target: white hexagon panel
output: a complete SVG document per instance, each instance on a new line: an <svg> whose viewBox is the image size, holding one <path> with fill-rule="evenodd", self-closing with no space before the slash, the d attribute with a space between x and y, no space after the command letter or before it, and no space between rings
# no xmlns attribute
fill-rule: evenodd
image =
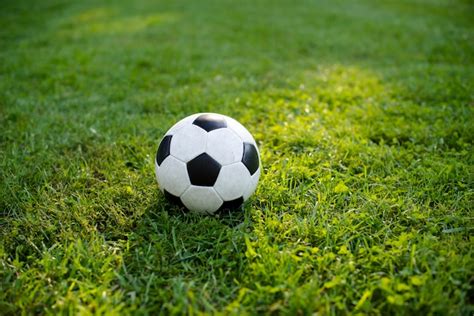
<svg viewBox="0 0 474 316"><path fill-rule="evenodd" d="M255 191L257 187L258 182L261 174L261 168L259 168L251 177L249 182L248 185L244 191L243 196L244 200L247 200Z"/></svg>
<svg viewBox="0 0 474 316"><path fill-rule="evenodd" d="M189 177L186 168L186 164L172 156L169 156L163 160L163 162L156 169L156 175L161 191L165 190L171 194L176 196L180 196L191 185Z"/></svg>
<svg viewBox="0 0 474 316"><path fill-rule="evenodd" d="M227 128L219 128L221 129L213 130L208 133L208 138L206 148L206 153L208 154L222 165L228 165L240 161L242 157L243 151L243 141L231 130Z"/></svg>
<svg viewBox="0 0 474 316"><path fill-rule="evenodd" d="M249 131L241 124L239 122L232 118L228 117L226 119L228 123L228 127L238 135L242 140L242 141L250 143L256 145L256 143L253 137Z"/></svg>
<svg viewBox="0 0 474 316"><path fill-rule="evenodd" d="M194 185L187 189L181 197L182 203L190 210L198 213L211 214L218 210L222 205L223 201L212 187L208 187L194 186Z"/></svg>
<svg viewBox="0 0 474 316"><path fill-rule="evenodd" d="M187 162L196 157L200 154L204 153L206 148L207 138L207 133L200 128L192 124L181 127L172 137L172 140L170 146L170 154L175 157L184 162Z"/></svg>
<svg viewBox="0 0 474 316"><path fill-rule="evenodd" d="M236 199L243 196L249 185L251 179L251 175L245 165L240 162L222 167L220 171L219 175L214 186L214 188L216 191L224 201L228 201Z"/></svg>

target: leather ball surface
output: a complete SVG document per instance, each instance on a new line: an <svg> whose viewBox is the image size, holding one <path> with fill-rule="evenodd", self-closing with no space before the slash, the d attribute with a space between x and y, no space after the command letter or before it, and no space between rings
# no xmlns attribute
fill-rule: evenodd
<svg viewBox="0 0 474 316"><path fill-rule="evenodd" d="M237 209L255 192L261 172L259 153L255 140L245 127L235 120L227 116L214 113L199 113L186 117L170 128L161 141L156 155L155 164L156 179L161 190L170 201L183 205L191 211L201 213L213 214L219 211Z"/></svg>

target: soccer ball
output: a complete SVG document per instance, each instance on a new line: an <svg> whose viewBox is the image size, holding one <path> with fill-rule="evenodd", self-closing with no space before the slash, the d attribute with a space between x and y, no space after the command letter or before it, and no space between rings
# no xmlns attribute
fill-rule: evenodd
<svg viewBox="0 0 474 316"><path fill-rule="evenodd" d="M227 116L213 113L199 113L184 118L169 129L161 141L156 155L155 164L156 179L161 190L169 200L182 205L194 212L212 214L222 210L233 210L239 208L255 191L261 171L260 166L259 152L255 140L245 127L235 120Z"/></svg>

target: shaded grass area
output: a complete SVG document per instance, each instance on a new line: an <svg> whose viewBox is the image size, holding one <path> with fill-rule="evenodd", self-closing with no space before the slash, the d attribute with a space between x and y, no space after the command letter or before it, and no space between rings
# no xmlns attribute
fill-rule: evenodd
<svg viewBox="0 0 474 316"><path fill-rule="evenodd" d="M75 4L59 1L3 1L0 12L0 210L0 309L4 314L33 313L218 313L243 314L272 313L467 314L473 313L473 253L472 249L474 52L473 5L468 1L255 1L80 2ZM186 214L166 202L157 189L153 173L153 157L161 136L178 118L204 111L220 112L238 119L253 133L260 147L264 172L257 191L241 213L228 218L202 217Z"/></svg>

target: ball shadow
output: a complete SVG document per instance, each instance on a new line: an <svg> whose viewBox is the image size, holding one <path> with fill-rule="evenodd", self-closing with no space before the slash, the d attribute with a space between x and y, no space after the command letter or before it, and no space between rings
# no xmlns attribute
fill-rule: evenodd
<svg viewBox="0 0 474 316"><path fill-rule="evenodd" d="M159 212L167 212L169 216L171 216L177 219L186 220L186 218L207 219L214 219L227 226L230 228L236 227L244 223L246 217L245 212L245 204L238 205L238 206L222 207L213 214L197 214L190 211L186 208L179 198L169 195L165 190L164 198L160 199L153 203L145 210L145 214L156 214Z"/></svg>

